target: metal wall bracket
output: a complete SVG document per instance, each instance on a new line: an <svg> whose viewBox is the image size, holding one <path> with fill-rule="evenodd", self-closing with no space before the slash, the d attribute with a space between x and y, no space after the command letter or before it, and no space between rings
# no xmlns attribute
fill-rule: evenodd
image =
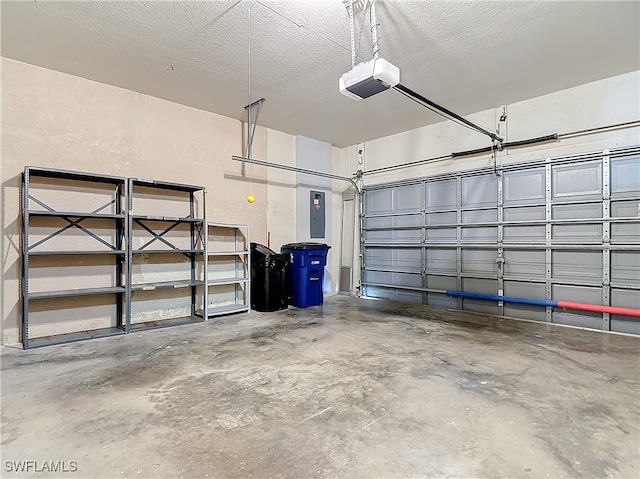
<svg viewBox="0 0 640 479"><path fill-rule="evenodd" d="M252 146L255 134L256 127L259 113L261 105L266 101L265 98L261 98L244 107L247 113L247 139L246 156L251 159L252 153ZM255 116L252 120L252 110L255 106Z"/></svg>

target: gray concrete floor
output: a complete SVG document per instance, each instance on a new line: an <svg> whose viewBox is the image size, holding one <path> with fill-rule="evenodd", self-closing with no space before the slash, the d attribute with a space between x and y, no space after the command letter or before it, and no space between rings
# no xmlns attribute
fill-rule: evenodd
<svg viewBox="0 0 640 479"><path fill-rule="evenodd" d="M640 339L547 325L387 302L338 297L328 299L323 307L231 316L211 322L28 351L2 348L2 477L186 477L523 477L605 477L638 478L640 474ZM6 461L35 460L41 470L44 461L77 461L77 473L8 473Z"/></svg>

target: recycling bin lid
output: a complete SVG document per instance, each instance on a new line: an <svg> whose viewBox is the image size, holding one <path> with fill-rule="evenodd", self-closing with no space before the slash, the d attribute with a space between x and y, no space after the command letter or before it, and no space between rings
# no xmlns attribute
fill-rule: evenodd
<svg viewBox="0 0 640 479"><path fill-rule="evenodd" d="M300 242L298 243L290 243L282 246L282 250L286 249L297 250L330 250L331 246L324 244L320 243L308 242Z"/></svg>

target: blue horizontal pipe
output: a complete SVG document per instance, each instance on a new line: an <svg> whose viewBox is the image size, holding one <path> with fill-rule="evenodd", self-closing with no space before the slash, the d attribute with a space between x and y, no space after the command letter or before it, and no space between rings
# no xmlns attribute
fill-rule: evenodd
<svg viewBox="0 0 640 479"><path fill-rule="evenodd" d="M446 293L448 296L472 299L476 299L494 301L500 301L510 303L529 305L544 307L558 307L557 301L545 300L537 300L515 297L492 295L487 294L473 293L451 290L447 290Z"/></svg>

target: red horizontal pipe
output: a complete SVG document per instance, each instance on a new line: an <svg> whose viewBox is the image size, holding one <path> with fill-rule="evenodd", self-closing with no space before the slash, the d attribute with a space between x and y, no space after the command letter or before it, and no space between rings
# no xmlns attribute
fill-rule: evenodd
<svg viewBox="0 0 640 479"><path fill-rule="evenodd" d="M605 313L622 315L640 317L640 309L635 309L605 306L571 302L563 301L558 301L557 303L559 308L563 308L601 313Z"/></svg>

